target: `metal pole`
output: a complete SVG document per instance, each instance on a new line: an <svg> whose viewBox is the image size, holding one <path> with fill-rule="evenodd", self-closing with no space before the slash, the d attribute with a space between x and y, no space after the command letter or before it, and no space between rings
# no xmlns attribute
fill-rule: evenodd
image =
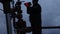
<svg viewBox="0 0 60 34"><path fill-rule="evenodd" d="M12 34L12 30L11 21L11 16L10 11L11 13L10 6L10 2L9 1L7 2L3 2L4 13L5 13L6 18L6 22L7 30L7 34Z"/></svg>
<svg viewBox="0 0 60 34"><path fill-rule="evenodd" d="M10 14L9 13L5 15L6 17L6 22L7 30L7 34L12 34L12 31L11 20Z"/></svg>

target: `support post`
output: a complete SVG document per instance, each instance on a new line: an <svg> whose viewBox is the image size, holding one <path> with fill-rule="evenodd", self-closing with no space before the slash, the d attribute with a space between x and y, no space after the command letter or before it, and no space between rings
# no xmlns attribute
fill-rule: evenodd
<svg viewBox="0 0 60 34"><path fill-rule="evenodd" d="M5 15L6 17L6 22L7 30L7 34L12 34L12 31L11 20L10 14L9 13Z"/></svg>
<svg viewBox="0 0 60 34"><path fill-rule="evenodd" d="M7 34L12 34L12 30L11 21L11 16L10 11L11 13L10 6L10 2L8 1L6 2L1 2L3 3L3 7L6 18L6 22L7 30Z"/></svg>

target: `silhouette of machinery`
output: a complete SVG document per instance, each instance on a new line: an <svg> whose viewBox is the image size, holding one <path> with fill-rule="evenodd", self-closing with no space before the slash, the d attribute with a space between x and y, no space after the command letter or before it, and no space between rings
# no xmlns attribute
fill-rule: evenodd
<svg viewBox="0 0 60 34"><path fill-rule="evenodd" d="M32 7L30 2L25 3L24 5L27 7L27 12L30 16L29 16L29 19L31 24L31 27L26 27L26 22L22 19L22 10L21 10L21 3L23 3L20 0L17 1L14 7L14 5L12 9L10 8L10 2L12 2L13 0L0 0L1 3L3 3L4 12L6 14L6 19L9 19L9 18L7 18L7 15L9 13L11 15L11 17L13 19L13 25L15 30L16 28L17 34L26 34L26 32L31 32L32 31L32 34L41 34L41 6L38 4L38 0L32 0L33 6ZM8 33L7 34L12 34L12 32L11 32L12 30L10 28L12 27L8 27L11 26L11 23L10 24L8 23L8 20L6 20L7 21L7 31ZM16 18L17 18L17 21L16 21ZM10 25L8 26L8 25ZM10 29L10 30L9 29Z"/></svg>

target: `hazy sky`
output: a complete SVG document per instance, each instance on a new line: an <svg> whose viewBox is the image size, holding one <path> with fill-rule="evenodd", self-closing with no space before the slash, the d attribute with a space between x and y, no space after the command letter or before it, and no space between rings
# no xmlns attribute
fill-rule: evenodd
<svg viewBox="0 0 60 34"><path fill-rule="evenodd" d="M60 0L39 0L39 4L41 5L42 9L42 25L45 26L54 26L52 25L56 26L60 25ZM3 12L4 11L0 11L0 34L6 34L6 27L5 16ZM43 33L41 34L60 34L60 31L59 33L60 29L49 29L51 30L47 29L42 30ZM25 19L28 25L27 26L31 25L30 24L28 18L28 16L30 15L26 14L26 8L23 4L22 2L22 7L23 13L22 13L24 17L23 16L24 21ZM27 2L31 2L33 0L23 0L23 1ZM1 5L0 3L0 8L3 9L2 3ZM15 1L16 1L17 0L15 0ZM21 0L21 1L22 1L22 0Z"/></svg>

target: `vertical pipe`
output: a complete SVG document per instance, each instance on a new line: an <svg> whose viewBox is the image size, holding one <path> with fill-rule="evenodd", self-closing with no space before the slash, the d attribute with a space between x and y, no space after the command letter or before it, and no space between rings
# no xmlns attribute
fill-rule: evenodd
<svg viewBox="0 0 60 34"><path fill-rule="evenodd" d="M9 13L5 15L6 17L6 22L7 30L7 34L12 34L12 31L11 20L10 14Z"/></svg>
<svg viewBox="0 0 60 34"><path fill-rule="evenodd" d="M11 13L10 6L10 2L8 1L6 2L1 2L3 3L3 7L6 18L6 22L7 30L7 34L12 34L12 28L11 23L11 19L10 14L11 16L10 11Z"/></svg>

